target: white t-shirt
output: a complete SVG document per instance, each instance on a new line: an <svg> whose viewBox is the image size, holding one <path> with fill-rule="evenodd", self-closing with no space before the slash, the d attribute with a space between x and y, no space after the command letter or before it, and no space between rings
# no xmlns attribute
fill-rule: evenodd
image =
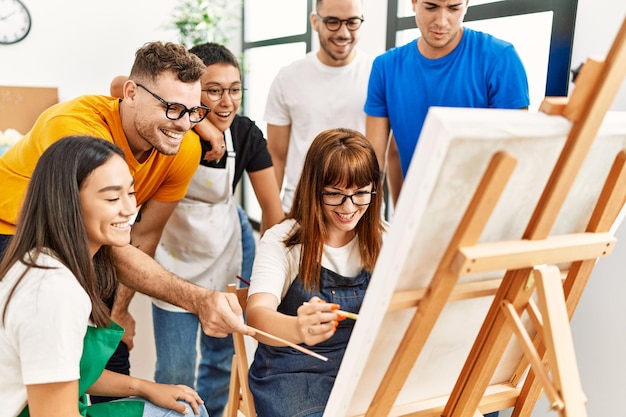
<svg viewBox="0 0 626 417"><path fill-rule="evenodd" d="M260 241L257 250L250 283L249 295L256 293L270 293L276 296L279 303L285 295L291 284L298 274L298 269L300 261L301 245L297 245L288 249L283 242L296 223L294 219L288 219L276 225L266 231ZM322 259L322 266L336 273L346 277L353 277L358 275L362 268L358 240L357 236L347 244L342 247L336 248L324 245Z"/></svg>
<svg viewBox="0 0 626 417"><path fill-rule="evenodd" d="M77 380L80 376L79 366L83 348L83 341L87 328L91 311L91 303L87 294L70 271L57 260L50 256L41 254L36 264L54 267L54 269L31 268L18 286L11 299L5 319L4 326L0 325L0 403L3 415L15 416L25 407L27 398L25 385ZM5 307L9 293L26 267L21 263L14 265L5 277L0 281L0 306Z"/></svg>
<svg viewBox="0 0 626 417"><path fill-rule="evenodd" d="M273 81L269 91L265 109L264 121L270 124L281 126L291 125L289 143L283 185L283 208L287 213L292 205L293 195L300 176L306 153L315 137L323 130L340 127L353 129L365 134L365 124L366 116L364 109L367 93L368 84L373 58L365 53L357 50L355 58L349 65L338 67L332 67L322 64L317 57L317 52L310 52L303 58L281 69Z"/></svg>

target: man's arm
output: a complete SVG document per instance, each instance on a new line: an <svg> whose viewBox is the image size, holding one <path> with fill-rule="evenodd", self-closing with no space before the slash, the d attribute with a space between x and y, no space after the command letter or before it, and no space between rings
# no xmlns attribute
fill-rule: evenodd
<svg viewBox="0 0 626 417"><path fill-rule="evenodd" d="M165 269L152 258L133 246L127 245L120 248L115 248L114 254L119 280L132 289L181 307L199 316L204 333L210 336L223 337L232 332L238 332L248 335L254 335L244 324L241 307L235 294L212 291L198 286L176 276Z"/></svg>
<svg viewBox="0 0 626 417"><path fill-rule="evenodd" d="M403 177L401 164L399 154L393 133L392 132L390 139L389 150L387 156L387 173L386 173L389 190L394 208L397 204L398 198L403 185L404 178Z"/></svg>
<svg viewBox="0 0 626 417"><path fill-rule="evenodd" d="M284 213L282 209L278 185L277 186L275 172L273 167L269 167L258 171L248 173L254 191L262 211L261 230L261 235L266 230L282 220L284 217Z"/></svg>
<svg viewBox="0 0 626 417"><path fill-rule="evenodd" d="M111 81L110 86L110 96L112 97L123 98L124 96L123 87L126 81L128 81L128 76L124 75L119 75L114 77Z"/></svg>
<svg viewBox="0 0 626 417"><path fill-rule="evenodd" d="M384 117L376 117L367 115L366 118L366 133L365 135L373 147L377 157L381 171L385 169L386 164L385 157L385 153L390 132L390 127L388 118Z"/></svg>
<svg viewBox="0 0 626 417"><path fill-rule="evenodd" d="M216 337L223 337L232 332L250 333L243 324L241 308L236 295L208 290L193 284L176 276L165 269L152 258L166 222L177 203L161 203L150 199L141 209L141 218L133 226L131 244L113 250L119 281L127 286L129 291L138 291L186 309L199 317L204 332L208 335ZM120 298L118 293L114 306L117 312L127 311L130 298Z"/></svg>
<svg viewBox="0 0 626 417"><path fill-rule="evenodd" d="M148 200L141 208L136 221L133 225L131 231L131 245L137 248L153 258L164 227L167 221L178 202L161 203L154 200ZM131 301L136 290L130 288L123 284L124 281L120 279L121 284L117 288L115 299L111 313L112 320L119 324L125 331L122 341L126 344L129 350L133 348L133 338L135 334L135 322L128 310ZM118 275L121 275L119 265L118 267Z"/></svg>
<svg viewBox="0 0 626 417"><path fill-rule="evenodd" d="M166 223L172 213L178 204L178 201L164 203L151 199L142 205L136 220L131 229L131 245L136 247L153 258L159 241Z"/></svg>
<svg viewBox="0 0 626 417"><path fill-rule="evenodd" d="M268 150L272 158L272 160L279 190L282 189L285 168L289 143L289 140L291 125L280 126L267 123L267 142Z"/></svg>

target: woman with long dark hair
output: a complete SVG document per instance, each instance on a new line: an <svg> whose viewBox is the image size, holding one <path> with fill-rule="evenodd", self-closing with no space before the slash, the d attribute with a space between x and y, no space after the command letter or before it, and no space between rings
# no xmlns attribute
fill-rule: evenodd
<svg viewBox="0 0 626 417"><path fill-rule="evenodd" d="M131 222L137 210L133 180L121 150L110 142L92 137L70 136L56 142L43 152L33 172L17 223L17 229L0 264L0 376L0 399L3 415L14 416L54 417L97 416L107 412L120 416L163 416L173 411L208 416L198 395L190 387L165 385L103 370L123 334L123 329L110 321L110 311L104 301L113 294L117 281L111 257L111 247L127 245L130 240ZM135 396L131 401L121 401L88 406L86 392L100 395Z"/></svg>

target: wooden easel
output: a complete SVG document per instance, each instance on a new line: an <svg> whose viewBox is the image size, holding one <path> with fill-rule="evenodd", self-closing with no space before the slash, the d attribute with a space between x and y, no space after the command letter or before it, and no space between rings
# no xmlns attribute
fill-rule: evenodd
<svg viewBox="0 0 626 417"><path fill-rule="evenodd" d="M244 335L240 333L233 333L234 354L232 360L231 375L230 380L228 401L223 414L226 417L236 417L241 413L246 417L256 417L256 413L253 398L248 383L248 370L249 368ZM247 304L248 287L238 289L236 284L228 284L227 291L236 295L243 310L244 312Z"/></svg>
<svg viewBox="0 0 626 417"><path fill-rule="evenodd" d="M530 416L536 402L544 389L553 408L562 417L586 417L585 399L578 374L569 323L597 259L610 254L615 240L610 230L626 201L626 152L622 151L616 157L584 233L551 236L550 232L606 114L626 74L626 19L605 61L587 60L577 80L577 86L569 101L546 99L541 108L544 113L564 115L574 123L554 169L521 239L512 241L477 243L515 167L516 160L505 152L498 152L493 157L427 288L422 291L395 292L388 310L418 307L410 322L365 414L369 417L390 416L395 402L446 304L453 299L477 297L495 288L494 299L454 388L444 405L403 412L394 409L393 415L414 416L475 417L492 411L514 407L513 417ZM510 381L495 394L485 395L491 379L514 333L524 349L524 357ZM502 280L458 284L459 276L480 272L506 270ZM520 319L523 314L530 317L537 334L532 339ZM569 265L563 273L556 265ZM537 303L531 297L536 293Z"/></svg>
<svg viewBox="0 0 626 417"><path fill-rule="evenodd" d="M569 326L570 321L598 257L606 255L602 247L596 257L585 251L592 248L593 243L580 246L581 252L558 245L565 252L547 263L555 264L564 261L573 262L561 287L560 270L555 267L534 274L531 268L536 264L530 256L526 268L509 269L498 292L464 369L444 411L444 416L457 416L472 415L465 410L478 409L480 400L475 393L488 374L494 370L499 355L513 330L519 335L531 366L530 373L516 402L513 417L530 415L543 387L553 407L563 417L586 416L585 399L580 383ZM624 20L605 62L588 60L580 73L576 88L569 103L563 109L562 114L574 122L565 146L522 238L534 243L547 240L552 226L606 114L626 74L626 20ZM625 164L626 154L623 150L617 157L586 229L588 236L600 236L606 234L616 219L626 200L626 180ZM533 345L525 338L526 332L516 321L523 310L537 311L529 300L535 283L537 285L543 324L538 318L534 320L539 336ZM553 377L550 382L542 361L545 356ZM535 311L530 317L539 317ZM547 112L545 104L541 109ZM611 245L607 240L606 249Z"/></svg>

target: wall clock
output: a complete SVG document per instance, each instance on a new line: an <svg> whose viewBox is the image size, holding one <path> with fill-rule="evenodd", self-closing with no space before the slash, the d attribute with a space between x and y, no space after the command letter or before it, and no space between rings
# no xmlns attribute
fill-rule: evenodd
<svg viewBox="0 0 626 417"><path fill-rule="evenodd" d="M21 41L27 36L31 28L31 16L26 6L19 0L0 0L0 44L13 44Z"/></svg>

